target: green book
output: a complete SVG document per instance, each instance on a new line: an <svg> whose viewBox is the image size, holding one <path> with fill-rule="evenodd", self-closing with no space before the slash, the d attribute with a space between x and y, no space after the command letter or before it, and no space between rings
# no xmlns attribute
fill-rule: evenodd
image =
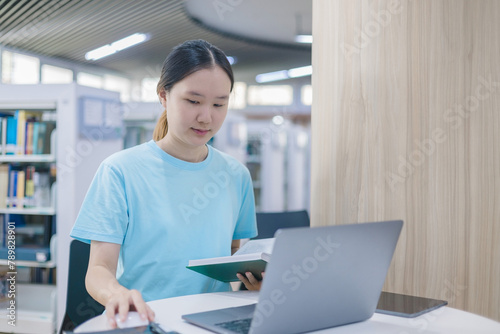
<svg viewBox="0 0 500 334"><path fill-rule="evenodd" d="M234 255L222 257L190 260L187 268L217 280L224 282L240 281L235 274L239 273L251 272L259 280L263 279L261 273L265 271L266 266L270 259L274 242L274 238L267 238L269 239L250 240L239 249Z"/></svg>

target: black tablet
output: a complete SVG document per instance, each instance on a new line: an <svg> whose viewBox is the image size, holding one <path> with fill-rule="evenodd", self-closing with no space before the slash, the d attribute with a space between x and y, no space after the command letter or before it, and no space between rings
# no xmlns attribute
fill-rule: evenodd
<svg viewBox="0 0 500 334"><path fill-rule="evenodd" d="M425 313L429 312L442 306L447 305L447 301L428 298L386 292L382 292L375 312L390 315L411 318L416 317Z"/></svg>

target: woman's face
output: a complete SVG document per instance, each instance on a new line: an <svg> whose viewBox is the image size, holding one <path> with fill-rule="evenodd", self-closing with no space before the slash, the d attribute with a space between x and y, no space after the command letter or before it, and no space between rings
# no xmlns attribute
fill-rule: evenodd
<svg viewBox="0 0 500 334"><path fill-rule="evenodd" d="M169 92L164 92L160 93L160 100L163 106L167 111L168 131L166 137L181 147L185 147L185 145L192 147L204 146L219 130L226 116L228 108L228 102L231 85L230 79L224 70L217 66L213 68L200 70L191 74L175 84Z"/></svg>

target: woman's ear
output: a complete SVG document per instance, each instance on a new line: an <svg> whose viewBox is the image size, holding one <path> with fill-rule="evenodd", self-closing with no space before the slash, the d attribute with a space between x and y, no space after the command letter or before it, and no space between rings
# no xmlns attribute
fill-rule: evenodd
<svg viewBox="0 0 500 334"><path fill-rule="evenodd" d="M158 95L160 102L164 108L165 110L166 108L166 101L167 95L165 89L162 89Z"/></svg>

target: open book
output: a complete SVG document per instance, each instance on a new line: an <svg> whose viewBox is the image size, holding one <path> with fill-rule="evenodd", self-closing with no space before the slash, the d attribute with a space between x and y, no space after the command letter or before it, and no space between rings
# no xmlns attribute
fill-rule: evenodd
<svg viewBox="0 0 500 334"><path fill-rule="evenodd" d="M262 279L261 273L265 271L265 268L270 259L275 238L262 239L251 240L244 244L236 253L231 256L193 260L190 260L187 268L220 281L226 282L239 281L236 275L238 273L252 272L255 277L260 280Z"/></svg>

